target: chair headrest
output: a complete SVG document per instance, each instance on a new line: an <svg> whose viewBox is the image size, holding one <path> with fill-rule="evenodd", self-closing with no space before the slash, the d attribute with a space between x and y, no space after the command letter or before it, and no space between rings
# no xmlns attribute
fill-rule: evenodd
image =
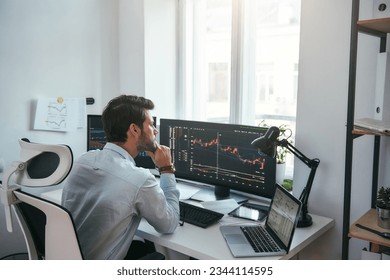
<svg viewBox="0 0 390 280"><path fill-rule="evenodd" d="M31 187L44 187L58 184L66 178L72 168L73 160L73 155L69 146L65 145L59 145L32 143L26 138L18 140L21 148L20 160L12 162L10 166L6 170L4 174L4 179L0 186L0 200L4 206L4 210L6 221L7 231L12 232L13 228L12 224L11 205L18 203L17 197L12 192L22 186ZM11 184L11 178L13 178L16 185Z"/></svg>
<svg viewBox="0 0 390 280"><path fill-rule="evenodd" d="M20 162L28 164L25 168L16 172L15 181L18 184L23 186L38 187L52 186L61 183L66 178L72 168L73 160L73 155L70 147L66 145L56 144L45 144L28 142L28 139L23 138L18 141L21 148L20 155Z"/></svg>

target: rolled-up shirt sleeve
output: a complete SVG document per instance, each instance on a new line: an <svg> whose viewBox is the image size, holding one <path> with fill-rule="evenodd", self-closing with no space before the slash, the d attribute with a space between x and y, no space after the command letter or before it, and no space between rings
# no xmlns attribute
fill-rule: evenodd
<svg viewBox="0 0 390 280"><path fill-rule="evenodd" d="M148 178L140 189L136 201L136 208L139 212L139 215L143 217L160 233L173 233L179 223L179 191L176 187L176 182L174 174L161 174L160 179L160 183L152 176Z"/></svg>

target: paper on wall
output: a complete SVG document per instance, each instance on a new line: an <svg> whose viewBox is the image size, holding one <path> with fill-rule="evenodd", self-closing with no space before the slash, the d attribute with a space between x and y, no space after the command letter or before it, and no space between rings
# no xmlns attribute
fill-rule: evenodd
<svg viewBox="0 0 390 280"><path fill-rule="evenodd" d="M86 105L85 98L65 98L60 97L56 98L46 98L38 99L33 129L38 130L61 131L71 131L75 130L79 128L85 127L85 123Z"/></svg>

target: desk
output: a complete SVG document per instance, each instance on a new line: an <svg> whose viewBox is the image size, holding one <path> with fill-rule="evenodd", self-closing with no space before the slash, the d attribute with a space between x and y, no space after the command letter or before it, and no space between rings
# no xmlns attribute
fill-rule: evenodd
<svg viewBox="0 0 390 280"><path fill-rule="evenodd" d="M307 246L323 234L334 226L334 220L329 218L324 217L311 214L314 224L310 227L296 229L289 254L284 256L255 258L254 257L246 258L234 258L231 253L219 229L220 223L227 223L233 219L235 219L235 224L238 221L245 223L245 220L230 217L223 217L220 222L205 229L186 223L182 226L178 226L176 230L173 234L160 234L150 225L143 219L137 231L137 236L153 242L159 247L165 249L162 251L168 258L178 258L174 252L197 259L219 259L224 260L235 259L239 260L246 259L254 260L255 259L265 259L269 260L284 259L290 259L296 255ZM44 198L53 201L57 203L61 201L62 189L40 194ZM163 251L168 248L168 251ZM180 190L180 183L178 187Z"/></svg>
<svg viewBox="0 0 390 280"><path fill-rule="evenodd" d="M197 259L220 259L224 260L235 259L241 260L242 259L269 259L273 260L280 259L289 259L293 257L328 230L334 226L334 222L332 219L315 215L312 215L313 221L313 226L306 228L296 228L290 252L286 256L253 258L234 258L231 253L219 229L220 224L213 225L205 229L186 223L182 226L179 226L173 234L167 235L161 234L155 231L153 227L143 220L140 225L136 235L151 241L158 245Z"/></svg>

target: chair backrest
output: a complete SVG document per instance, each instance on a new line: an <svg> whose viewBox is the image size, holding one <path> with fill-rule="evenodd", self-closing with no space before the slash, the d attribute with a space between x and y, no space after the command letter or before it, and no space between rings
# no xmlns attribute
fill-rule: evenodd
<svg viewBox="0 0 390 280"><path fill-rule="evenodd" d="M18 220L24 234L29 254L29 259L81 259L83 258L73 221L69 212L61 206L33 195L26 191L30 188L39 187L51 187L60 183L66 178L72 168L73 160L73 156L71 148L66 145L48 144L34 143L25 138L19 140L20 148L20 159L12 163L5 173L3 182L0 186L0 191L1 201L4 205L7 229L12 233L12 217L10 209L14 209ZM25 187L23 192L20 187Z"/></svg>
<svg viewBox="0 0 390 280"><path fill-rule="evenodd" d="M20 160L12 163L10 167L6 170L3 183L0 183L0 200L4 205L6 221L8 231L12 232L12 217L10 209L14 209L19 223L24 235L30 259L63 260L84 260L73 219L69 211L62 206L34 195L25 191L29 188L34 187L48 187L59 184L66 178L72 168L73 160L73 155L70 147L63 145L56 145L32 143L27 139L20 139L19 143L21 147L21 151ZM163 254L155 252L142 259L166 259ZM21 188L22 186L26 188L22 192Z"/></svg>
<svg viewBox="0 0 390 280"><path fill-rule="evenodd" d="M14 195L21 201L13 206L16 212L18 220L25 237L29 253L30 259L63 260L82 260L83 256L77 235L77 232L71 215L66 209L59 205L20 190L15 190Z"/></svg>

